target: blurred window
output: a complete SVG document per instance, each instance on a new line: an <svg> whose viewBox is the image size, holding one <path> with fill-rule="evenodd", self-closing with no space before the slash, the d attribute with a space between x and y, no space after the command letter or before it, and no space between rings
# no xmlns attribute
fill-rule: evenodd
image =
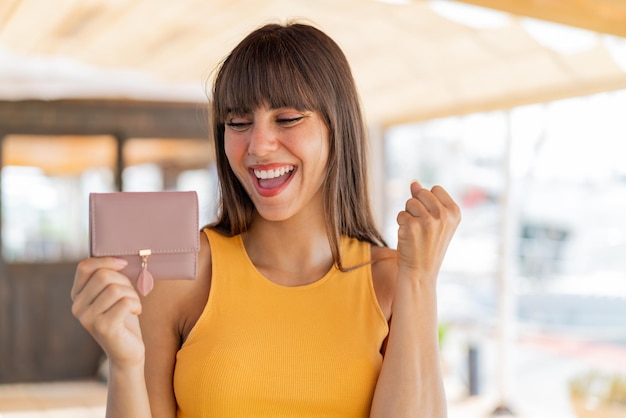
<svg viewBox="0 0 626 418"><path fill-rule="evenodd" d="M146 138L135 138L125 141L122 150L125 168L122 173L123 191L195 190L198 194L200 224L203 225L215 219L217 190L217 177L214 165L213 148L210 142L205 140L184 139Z"/></svg>
<svg viewBox="0 0 626 418"><path fill-rule="evenodd" d="M117 163L116 140L109 136L78 137L74 136L42 136L8 135L3 139L2 146L1 199L2 205L2 256L8 262L52 262L78 259L87 253L87 237L85 233L87 226L88 193L92 191L112 191L114 187L114 171Z"/></svg>
<svg viewBox="0 0 626 418"><path fill-rule="evenodd" d="M92 192L111 192L116 190L116 173L118 169L118 140L111 136L47 136L7 135L2 142L1 200L2 204L2 257L8 263L30 263L75 261L88 255L88 195ZM122 153L123 170L121 174L123 191L193 190L198 193L201 225L214 220L216 211L217 182L211 144L205 140L179 139L132 139L123 142Z"/></svg>
<svg viewBox="0 0 626 418"><path fill-rule="evenodd" d="M622 116L626 105L626 90L501 111L446 118L396 127L389 130L385 139L387 167L385 233L387 239L393 246L397 232L396 216L409 196L409 182L416 178L426 187L441 183L462 207L463 220L446 256L441 275L441 317L445 320L488 324L497 314L497 283L499 230L502 217L501 202L505 185L505 144L510 140L513 157L510 170L514 186L513 205L516 221L513 278L520 321L547 330L565 331L593 339L625 343L626 285L624 273L626 269L626 182L626 119ZM619 315L607 308L618 299L623 307ZM548 296L558 302L534 304Z"/></svg>

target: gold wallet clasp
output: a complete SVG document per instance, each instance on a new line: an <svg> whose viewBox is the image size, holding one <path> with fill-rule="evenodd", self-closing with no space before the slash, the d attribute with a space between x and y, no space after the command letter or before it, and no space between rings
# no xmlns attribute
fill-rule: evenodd
<svg viewBox="0 0 626 418"><path fill-rule="evenodd" d="M142 269L145 269L147 265L149 256L152 254L151 249L143 249L139 251L139 256L141 257L142 261Z"/></svg>

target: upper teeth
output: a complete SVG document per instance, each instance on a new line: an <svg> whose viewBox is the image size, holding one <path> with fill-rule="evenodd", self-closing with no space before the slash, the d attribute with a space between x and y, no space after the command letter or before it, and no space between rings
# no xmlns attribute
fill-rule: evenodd
<svg viewBox="0 0 626 418"><path fill-rule="evenodd" d="M290 171L294 170L295 166L286 166L275 169L271 170L261 170L255 169L254 172L257 178L262 179L270 179L275 178L281 176Z"/></svg>

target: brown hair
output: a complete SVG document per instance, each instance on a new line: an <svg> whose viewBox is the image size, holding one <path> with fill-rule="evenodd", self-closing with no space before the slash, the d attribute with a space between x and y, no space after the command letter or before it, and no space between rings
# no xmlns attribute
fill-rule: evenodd
<svg viewBox="0 0 626 418"><path fill-rule="evenodd" d="M387 246L374 224L369 201L366 154L367 150L366 133L358 95L347 59L337 44L319 29L303 23L267 24L251 33L226 57L218 71L213 87L211 116L215 143L218 175L220 179L221 200L219 218L212 228L231 236L246 231L251 222L254 209L253 203L230 168L224 149L224 134L226 117L230 113L247 113L264 104L274 108L287 107L318 112L329 130L329 157L323 187L323 203L329 242L335 264L342 269L339 247L340 236L344 235L377 245Z"/></svg>

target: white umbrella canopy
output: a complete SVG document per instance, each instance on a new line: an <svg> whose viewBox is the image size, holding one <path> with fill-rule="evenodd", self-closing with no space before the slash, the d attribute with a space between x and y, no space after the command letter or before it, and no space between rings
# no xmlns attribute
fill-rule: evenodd
<svg viewBox="0 0 626 418"><path fill-rule="evenodd" d="M626 88L626 73L610 47L623 41L619 36L626 36L626 4L613 0L581 0L573 4L567 0L537 0L468 1L521 14L514 15L445 0L432 1L316 0L176 0L3 0L0 4L0 99L90 97L120 97L205 101L205 83L212 70L232 47L251 30L265 23L295 19L310 21L325 31L339 43L351 63L368 119L371 123L385 126L449 115L469 113ZM561 22L612 34L611 39L594 32L585 33L587 41L583 47L577 47L577 34L565 34L565 45L572 47L561 52L542 43L522 14ZM460 24L458 14L468 22Z"/></svg>

